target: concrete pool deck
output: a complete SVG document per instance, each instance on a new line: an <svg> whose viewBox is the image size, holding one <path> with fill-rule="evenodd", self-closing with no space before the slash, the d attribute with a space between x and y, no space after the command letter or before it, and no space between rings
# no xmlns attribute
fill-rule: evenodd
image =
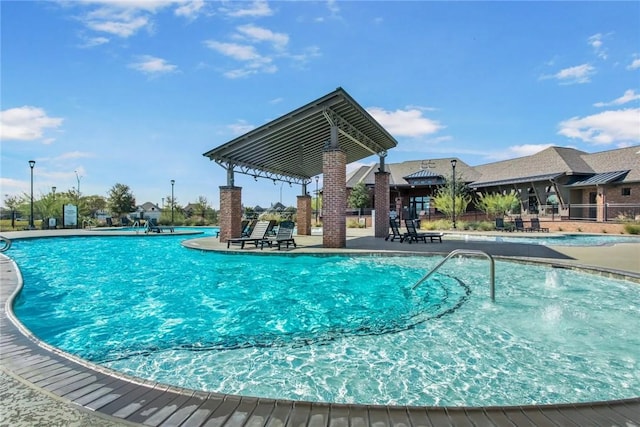
<svg viewBox="0 0 640 427"><path fill-rule="evenodd" d="M3 403L0 409L0 425L21 426L48 425L73 426L120 426L143 425L174 426L278 426L283 425L328 426L431 426L476 425L513 426L527 425L578 426L640 426L640 397L618 401L545 406L460 408L440 407L370 406L310 403L250 398L186 390L126 377L67 356L36 341L14 323L10 305L11 299L21 280L13 262L2 256L0 260L2 271L0 278L0 397ZM539 261L588 270L596 269L614 276L623 275L640 284L640 244L587 247L548 246L514 243L476 241L464 238L467 232L446 234L442 243L405 243L385 241L374 237L372 229L347 229L347 247L343 249L322 249L322 236L295 236L297 248L282 249L279 253L410 253L446 254L455 249L481 250L494 256ZM275 254L278 250L265 247L263 251L250 245L241 250L237 245L228 249L214 237L196 235L185 244L196 249ZM94 235L98 233L79 230L2 232L9 239L51 236Z"/></svg>

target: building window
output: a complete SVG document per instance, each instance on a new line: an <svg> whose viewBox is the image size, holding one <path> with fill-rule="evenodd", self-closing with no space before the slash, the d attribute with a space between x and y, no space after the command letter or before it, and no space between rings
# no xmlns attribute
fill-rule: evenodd
<svg viewBox="0 0 640 427"><path fill-rule="evenodd" d="M631 188L629 187L625 187L621 189L621 195L624 196L631 196Z"/></svg>

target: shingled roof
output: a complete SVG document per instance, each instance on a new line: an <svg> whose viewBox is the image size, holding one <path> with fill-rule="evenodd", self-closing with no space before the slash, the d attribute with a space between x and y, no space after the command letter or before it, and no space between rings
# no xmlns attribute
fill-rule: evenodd
<svg viewBox="0 0 640 427"><path fill-rule="evenodd" d="M457 158L456 173L471 186L476 188L544 181L557 178L564 175L576 177L574 182L588 182L589 178L602 174L596 179L609 180L621 180L621 182L640 182L640 146L629 147L590 154L573 148L551 147L532 155L471 167ZM411 186L407 179L417 178L425 174L447 178L451 176L451 157L442 159L406 161L401 163L386 163L385 169L390 175L390 186ZM373 186L375 182L374 173L378 170L379 164L364 166L351 173L347 178L347 187L351 188L360 181Z"/></svg>
<svg viewBox="0 0 640 427"><path fill-rule="evenodd" d="M440 159L416 160L397 163L385 163L385 171L390 173L389 186L409 186L412 184L406 179L417 178L421 175L430 174L430 176L447 178L452 175L451 158L444 158ZM375 181L375 173L379 168L379 163L368 166L363 166L347 175L347 187L351 188L361 181L368 185L374 185ZM473 181L479 177L478 173L471 167L459 159L455 158L456 162L456 174L458 178L468 183Z"/></svg>

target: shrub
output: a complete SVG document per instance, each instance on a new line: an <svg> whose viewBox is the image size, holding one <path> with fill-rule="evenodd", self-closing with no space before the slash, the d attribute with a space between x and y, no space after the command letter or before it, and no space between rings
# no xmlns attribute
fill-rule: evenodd
<svg viewBox="0 0 640 427"><path fill-rule="evenodd" d="M360 222L356 219L351 219L347 220L347 228L365 228L365 224L360 224Z"/></svg>
<svg viewBox="0 0 640 427"><path fill-rule="evenodd" d="M626 223L624 226L624 231L629 234L636 235L640 234L640 223Z"/></svg>

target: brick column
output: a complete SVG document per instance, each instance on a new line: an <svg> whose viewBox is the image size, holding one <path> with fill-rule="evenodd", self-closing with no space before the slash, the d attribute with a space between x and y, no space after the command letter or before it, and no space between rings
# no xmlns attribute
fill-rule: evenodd
<svg viewBox="0 0 640 427"><path fill-rule="evenodd" d="M220 228L220 234L219 236L220 242L225 242L231 238L240 237L242 231L241 228L242 215L241 194L242 187L228 186L220 186L220 210L219 214Z"/></svg>
<svg viewBox="0 0 640 427"><path fill-rule="evenodd" d="M374 190L375 204L375 237L386 237L389 232L389 212L390 202L389 181L390 173L386 172L375 172L375 186Z"/></svg>
<svg viewBox="0 0 640 427"><path fill-rule="evenodd" d="M311 195L298 195L297 198L297 235L311 235L311 216L312 212L311 205Z"/></svg>
<svg viewBox="0 0 640 427"><path fill-rule="evenodd" d="M324 176L323 191L323 246L329 248L342 248L346 247L346 223L345 212L347 200L346 197L346 154L341 148L326 148L323 154L323 172Z"/></svg>

